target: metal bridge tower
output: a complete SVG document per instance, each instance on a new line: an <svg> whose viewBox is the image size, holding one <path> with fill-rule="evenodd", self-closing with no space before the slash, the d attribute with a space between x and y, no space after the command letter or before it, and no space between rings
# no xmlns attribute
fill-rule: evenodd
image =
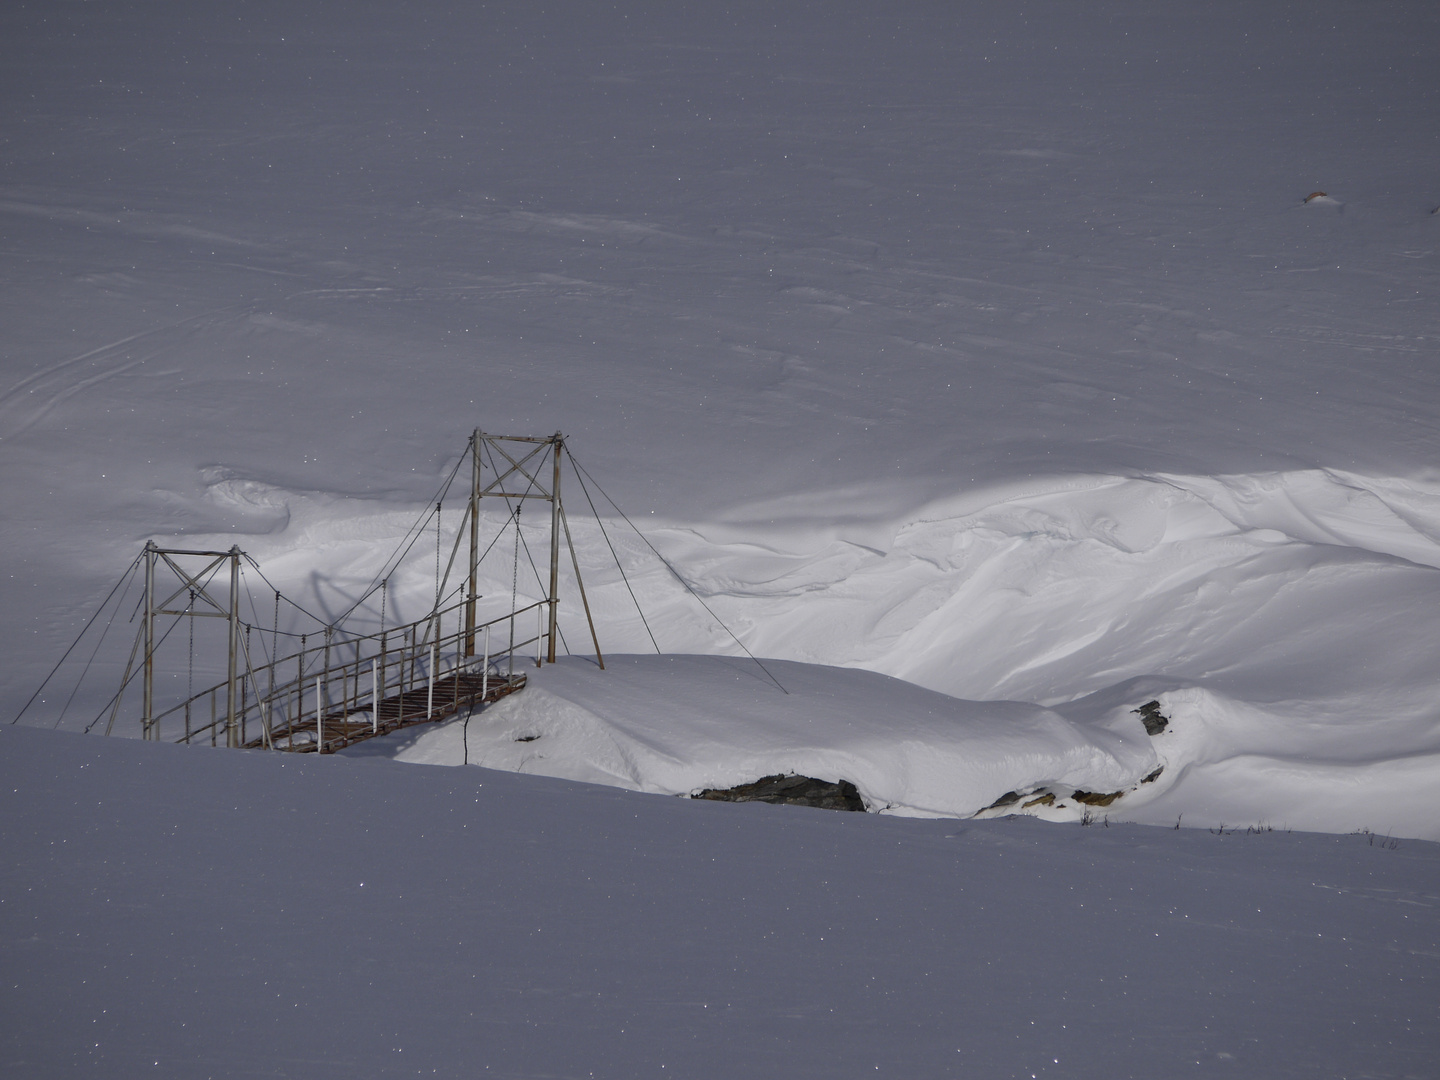
<svg viewBox="0 0 1440 1080"><path fill-rule="evenodd" d="M562 528L574 563L575 576L600 668L604 665L561 498L561 460L565 450L563 433L557 432L551 437L498 436L476 429L471 436L472 484L469 506L470 544L469 578L466 599L466 656L475 656L474 630L479 558L479 509L481 498L494 497L519 500L534 499L550 503L549 581L545 602L548 606L548 641L545 658L550 664L556 661L560 544ZM484 481L485 459L489 458L492 480Z"/></svg>
<svg viewBox="0 0 1440 1080"><path fill-rule="evenodd" d="M239 582L241 551L237 545L226 552L173 549L163 549L148 540L144 549L145 577L142 684L143 688L142 738L153 741L160 738L154 703L154 658L159 644L155 634L155 616L160 615L195 618L222 618L227 620L227 661L226 702L223 728L227 747L240 747L243 743L243 733L237 720L237 698L240 677ZM222 603L210 594L206 586L226 561L229 565L228 603ZM182 584L157 603L157 569L169 568ZM208 559L195 573L188 570L176 560ZM188 601L182 610L170 606L188 593Z"/></svg>

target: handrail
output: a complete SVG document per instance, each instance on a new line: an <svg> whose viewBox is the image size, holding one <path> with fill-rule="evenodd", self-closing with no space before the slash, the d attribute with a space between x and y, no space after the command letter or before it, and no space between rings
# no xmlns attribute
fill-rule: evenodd
<svg viewBox="0 0 1440 1080"><path fill-rule="evenodd" d="M502 662L513 672L515 655L533 644L539 656L545 637L543 616L551 601L543 599L477 625L473 632L489 640L489 631L498 626L513 625L515 619L535 610L539 624L535 635L496 643L499 648L483 657L463 654L462 644L471 633L457 616L457 629L448 633L435 633L443 622L465 607L465 601L432 612L424 618L376 633L322 642L257 666L251 664L247 649L240 683L241 701L235 717L245 744L248 725L259 723L264 745L269 746L277 723L287 728L306 721L305 714L322 718L374 711L379 703L413 691L423 684L462 673L475 673L481 664L499 683L512 677L497 670ZM228 692L228 680L201 691L154 717L155 725L186 710L186 731L174 740L187 744L209 734L212 742L228 721L217 710L217 696ZM191 728L187 712L208 696L212 702L210 722ZM351 654L346 659L310 669L308 664L338 650ZM293 665L294 675L276 682L278 672Z"/></svg>
<svg viewBox="0 0 1440 1080"><path fill-rule="evenodd" d="M333 640L328 644L331 649L348 648L367 642L382 642L391 636L422 626L426 626L426 636L413 646L395 646L390 651L398 652L404 648L417 648L429 642L429 628L436 622L464 607L466 602L462 601L410 623L399 624L382 632L349 637L337 642ZM303 656L325 651L325 644L311 646L252 668L255 674L300 660ZM192 704L210 694L225 690L229 681L224 681L194 693L191 697L167 710L156 714L155 719L159 720L182 710L186 704ZM505 622L514 616L549 605L547 600L540 600L484 623L478 623L474 629L477 634L492 626ZM299 677L304 678L314 677L314 671ZM342 665L332 665L332 668L349 667L349 663Z"/></svg>

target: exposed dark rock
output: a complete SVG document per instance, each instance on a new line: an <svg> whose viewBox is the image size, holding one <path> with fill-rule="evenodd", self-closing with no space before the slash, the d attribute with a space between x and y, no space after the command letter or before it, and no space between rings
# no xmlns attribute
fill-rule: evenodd
<svg viewBox="0 0 1440 1080"><path fill-rule="evenodd" d="M541 737L537 735L526 735L515 738L514 742L525 743L538 740Z"/></svg>
<svg viewBox="0 0 1440 1080"><path fill-rule="evenodd" d="M1159 734L1165 730L1169 722L1169 718L1163 715L1160 711L1161 706L1158 700L1153 700L1132 711L1141 717L1143 724L1148 735L1154 736Z"/></svg>
<svg viewBox="0 0 1440 1080"><path fill-rule="evenodd" d="M864 803L853 783L846 781L830 782L806 776L776 774L765 777L755 782L726 789L706 789L691 797L710 800L741 802L757 801L775 804L787 804L848 811L865 811Z"/></svg>
<svg viewBox="0 0 1440 1080"><path fill-rule="evenodd" d="M1094 793L1081 790L1076 790L1073 795L1074 800L1085 805L1103 807L1108 806L1121 796L1124 792Z"/></svg>
<svg viewBox="0 0 1440 1080"><path fill-rule="evenodd" d="M989 806L985 808L986 810L997 809L1012 805L1020 800L1022 796L1017 791L1009 791L1001 796L993 803Z"/></svg>
<svg viewBox="0 0 1440 1080"><path fill-rule="evenodd" d="M1067 805L1059 800L1055 792L1042 787L1035 787L1023 793L1011 790L1000 797L993 803L977 813L976 815L1013 806L1020 802L1019 810L1024 810L1034 807L1043 806L1061 809ZM1093 792L1082 790L1074 790L1070 797L1077 803L1087 807L1107 807L1125 795L1127 791L1105 792ZM1165 770L1161 765L1141 780L1141 784L1154 782Z"/></svg>

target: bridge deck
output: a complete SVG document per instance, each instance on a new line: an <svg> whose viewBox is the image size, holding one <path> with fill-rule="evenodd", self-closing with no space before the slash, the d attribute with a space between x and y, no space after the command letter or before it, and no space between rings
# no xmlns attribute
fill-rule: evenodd
<svg viewBox="0 0 1440 1080"><path fill-rule="evenodd" d="M428 683L381 700L375 717L369 707L333 709L317 718L315 714L271 728L270 745L281 751L331 753L349 745L421 723L433 722L467 709L490 704L523 688L528 680L524 673L492 675L485 681L480 674L462 671L441 676L434 681L433 697ZM243 745L247 748L265 748L265 739L252 738Z"/></svg>

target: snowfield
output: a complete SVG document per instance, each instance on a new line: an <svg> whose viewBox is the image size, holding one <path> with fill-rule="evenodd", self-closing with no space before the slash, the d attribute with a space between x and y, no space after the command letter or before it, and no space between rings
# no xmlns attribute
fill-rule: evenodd
<svg viewBox="0 0 1440 1080"><path fill-rule="evenodd" d="M1440 1041L1440 685L1440 214L1440 9L1425 3L956 3L558 4L121 3L0 7L0 704L21 723L0 729L0 1065L15 1076L440 1076L837 1075L1392 1077L1432 1075ZM73 736L102 715L131 647L134 594L117 601L30 706L25 704L145 543L247 551L246 621L305 635L359 602L478 428L523 436L556 432L687 582L682 587L604 497L565 496L608 669L599 672L563 566L563 659L493 709L316 760L202 751ZM713 804L672 797L787 772L855 783L872 815ZM388 624L424 616L462 511L456 488L386 589ZM539 595L502 551L481 568L486 618ZM224 665L201 639L192 663L175 637L159 674L168 701ZM373 595L352 616L369 629L382 617Z"/></svg>
<svg viewBox="0 0 1440 1080"><path fill-rule="evenodd" d="M172 747L8 728L0 730L0 799L5 841L0 1048L9 1075L354 1077L767 1076L778 1068L798 1077L1424 1076L1433 1071L1440 892L1435 844L1357 836L1047 825L1027 818L963 822L683 800L491 770L418 768L382 761Z"/></svg>
<svg viewBox="0 0 1440 1080"><path fill-rule="evenodd" d="M1274 475L1047 478L934 503L887 526L824 519L841 496L827 492L754 507L711 525L653 525L650 535L711 609L768 663L788 697L750 662L632 656L600 675L587 660L532 674L531 690L467 726L467 738L495 745L471 762L673 794L788 772L854 781L874 809L970 816L1005 794L1062 785L1126 797L1104 808L1113 819L1204 826L1269 824L1440 839L1440 717L1432 696L1432 653L1421 645L1440 613L1440 488L1420 481L1380 481L1334 470ZM654 650L649 635L673 653L740 652L722 628L622 521L610 519L605 532L577 517L573 525L606 650ZM249 507L286 507L286 525L248 545L275 581L316 575L318 601L334 610L362 592L411 521L252 485L224 490ZM364 749L444 765L467 760L452 729ZM396 579L396 609L422 615L433 596L433 553ZM512 569L508 550L482 563L481 589L492 617L508 610ZM1136 709L1157 699L1175 726L1122 751L1113 742L1137 730ZM589 652L584 615L573 602L559 624L567 648ZM528 724L553 736L544 747L508 747L511 732ZM1009 806L1007 810L1078 819L1086 806ZM532 550L549 542L542 526L528 528ZM504 514L488 512L484 532L500 533ZM1138 782L1162 765L1165 774L1141 790ZM627 575L622 579L609 552L613 542ZM538 599L533 576L520 598ZM561 589L576 595L567 566ZM439 546L449 551L455 520Z"/></svg>

